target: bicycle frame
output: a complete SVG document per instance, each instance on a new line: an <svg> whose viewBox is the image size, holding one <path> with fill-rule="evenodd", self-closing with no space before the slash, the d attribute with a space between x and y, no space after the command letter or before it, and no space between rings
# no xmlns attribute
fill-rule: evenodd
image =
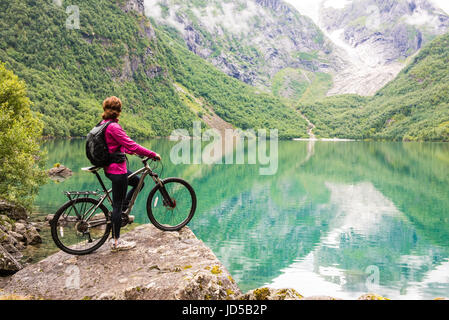
<svg viewBox="0 0 449 320"><path fill-rule="evenodd" d="M165 204L169 205L170 207L174 207L175 205L165 189L164 186L157 173L153 172L147 162L150 159L146 158L148 159L143 160L144 167L131 174L128 178L131 178L138 175L142 174L142 175L130 201L128 208L123 214L129 215L142 188L145 179L148 175L151 176L156 185L156 187L160 186L162 195L165 201ZM107 199L112 206L113 202L110 195L113 189L107 189L101 177L97 171L93 171L99 182L105 194L99 198L99 203L94 207L84 214L85 215L81 218L85 221L89 221L94 213L103 203ZM80 215L77 213L78 217Z"/></svg>

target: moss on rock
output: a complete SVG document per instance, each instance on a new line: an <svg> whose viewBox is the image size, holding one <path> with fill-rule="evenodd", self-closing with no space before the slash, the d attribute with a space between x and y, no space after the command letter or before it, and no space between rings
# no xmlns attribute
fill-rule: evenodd
<svg viewBox="0 0 449 320"><path fill-rule="evenodd" d="M373 293L369 293L369 294L362 295L362 296L357 299L359 300L390 300L390 299L383 297L379 295Z"/></svg>

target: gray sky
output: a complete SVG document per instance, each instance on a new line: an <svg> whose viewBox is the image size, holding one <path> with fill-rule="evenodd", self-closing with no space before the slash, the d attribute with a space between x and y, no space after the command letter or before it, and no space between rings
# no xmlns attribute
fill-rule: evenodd
<svg viewBox="0 0 449 320"><path fill-rule="evenodd" d="M283 0L291 4L297 8L299 12L312 18L316 23L318 20L318 14L319 2L324 1L326 6L336 7L337 8L342 7L346 4L351 2L354 0ZM445 12L449 14L449 0L429 0L437 6L444 10Z"/></svg>

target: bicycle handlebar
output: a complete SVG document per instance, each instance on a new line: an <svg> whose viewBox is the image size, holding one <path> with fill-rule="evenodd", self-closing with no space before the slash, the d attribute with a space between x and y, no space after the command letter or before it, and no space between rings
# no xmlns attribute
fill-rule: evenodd
<svg viewBox="0 0 449 320"><path fill-rule="evenodd" d="M143 159L142 162L145 163L149 161L149 160L154 161L159 161L161 160L157 160L153 158L143 156L139 155L136 155L140 158Z"/></svg>

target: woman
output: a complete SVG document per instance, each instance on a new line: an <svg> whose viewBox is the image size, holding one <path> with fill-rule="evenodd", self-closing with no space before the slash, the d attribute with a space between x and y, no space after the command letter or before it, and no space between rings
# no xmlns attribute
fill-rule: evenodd
<svg viewBox="0 0 449 320"><path fill-rule="evenodd" d="M120 232L122 221L122 212L125 211L139 182L140 178L136 176L128 180L128 176L133 173L127 169L126 161L119 163L113 163L105 168L105 174L112 182L113 207L112 216L112 228L113 238L111 241L111 250L129 250L136 246L136 242L130 242L120 239ZM112 96L103 101L103 123L109 121L113 122L107 128L105 132L105 139L110 153L121 152L129 154L135 154L152 158L156 160L161 160L160 155L141 146L129 138L118 122L122 109L122 103L119 98ZM128 185L133 187L127 194Z"/></svg>

